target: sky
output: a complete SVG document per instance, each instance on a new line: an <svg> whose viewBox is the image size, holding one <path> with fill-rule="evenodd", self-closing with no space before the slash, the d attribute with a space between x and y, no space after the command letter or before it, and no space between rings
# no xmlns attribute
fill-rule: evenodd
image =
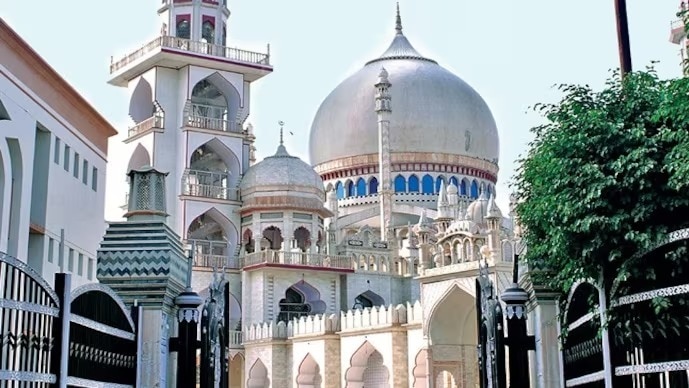
<svg viewBox="0 0 689 388"><path fill-rule="evenodd" d="M560 94L552 85L564 83L588 84L597 89L601 89L611 69L619 66L613 0L493 0L401 0L400 5L405 34L417 50L462 78L482 95L495 117L500 137L500 169L497 188L500 208L507 209L509 186L517 161L531 138L530 128L543 121L528 108L539 102L556 102ZM294 0L228 0L231 15L228 25L228 46L263 52L270 43L273 73L252 84L250 123L254 125L258 158L274 153L279 137L278 121L285 121L285 129L295 134L285 139L289 152L308 162L308 136L313 118L322 100L343 80L386 49L394 34L395 0ZM0 16L17 32L123 134L132 123L127 114L129 90L107 85L111 55L117 59L139 47L157 35L161 25L156 12L160 0L122 0L109 2L80 0L44 1L20 1L0 0ZM669 43L670 25L678 8L679 0L627 0L633 67L639 70L656 61L655 67L662 78L680 77L679 46ZM106 219L121 211L113 198L124 199L123 178L108 179ZM109 162L126 164L111 154Z"/></svg>

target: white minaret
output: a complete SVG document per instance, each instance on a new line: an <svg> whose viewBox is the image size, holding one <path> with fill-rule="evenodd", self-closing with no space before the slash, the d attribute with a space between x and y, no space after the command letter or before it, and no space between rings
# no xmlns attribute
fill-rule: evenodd
<svg viewBox="0 0 689 388"><path fill-rule="evenodd" d="M133 124L124 133L123 144L113 144L109 172L118 175L148 165L169 174L165 194L169 216L166 222L183 240L194 247L194 277L201 272L208 274L212 267L224 268L235 272L239 271L237 256L243 233L239 212L241 201L238 185L253 158L254 130L244 125L250 111L250 90L253 82L272 72L269 54L254 52L227 47L227 24L230 13L226 1L189 0L185 1L163 0L158 13L160 17L160 35L128 55L112 61L110 84L128 88L131 94L128 112Z"/></svg>
<svg viewBox="0 0 689 388"><path fill-rule="evenodd" d="M390 139L389 139L391 107L391 98L389 90L391 85L388 79L388 74L385 68L381 68L378 81L375 85L377 92L375 96L376 110L378 118L379 148L379 177L380 184L379 193L380 215L381 237L381 241L388 241L391 230L392 204L391 170L390 151Z"/></svg>

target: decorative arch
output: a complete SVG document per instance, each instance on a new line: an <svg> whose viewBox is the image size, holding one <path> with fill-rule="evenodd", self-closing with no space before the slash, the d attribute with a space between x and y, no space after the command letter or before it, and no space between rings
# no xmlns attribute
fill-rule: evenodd
<svg viewBox="0 0 689 388"><path fill-rule="evenodd" d="M478 198L479 194L479 188L478 184L476 180L472 180L470 190L470 194L471 198Z"/></svg>
<svg viewBox="0 0 689 388"><path fill-rule="evenodd" d="M428 376L428 349L421 349L417 354L415 358L415 364L412 373L414 379L412 383L414 388L428 388L427 374Z"/></svg>
<svg viewBox="0 0 689 388"><path fill-rule="evenodd" d="M464 287L473 287L474 280L467 278L463 288L458 281L449 286L435 302L430 308L427 315L429 318L426 325L424 325L424 333L430 339L430 343L435 345L434 338L443 339L443 335L448 333L442 330L447 329L450 333L457 328L456 323L463 320L469 316L476 316L475 305L475 297ZM467 321L473 327L469 328L465 328L461 334L466 334L469 343L475 345L477 341L475 337L477 332L475 327L476 319ZM450 321L455 327L445 326L437 323L448 319L447 316L451 316ZM459 318L457 314L460 305L469 307L463 310L465 315ZM457 337L458 340L463 337Z"/></svg>
<svg viewBox="0 0 689 388"><path fill-rule="evenodd" d="M439 175L436 179L435 192L439 194L440 190L441 184L445 182L445 178L443 175Z"/></svg>
<svg viewBox="0 0 689 388"><path fill-rule="evenodd" d="M465 178L463 178L460 183L459 188L459 194L463 196L467 196L468 194L469 181Z"/></svg>
<svg viewBox="0 0 689 388"><path fill-rule="evenodd" d="M451 185L455 185L453 186L458 187L458 181L457 177L453 176L449 179L449 184Z"/></svg>
<svg viewBox="0 0 689 388"><path fill-rule="evenodd" d="M336 193L337 197L337 199L344 199L345 197L345 192L343 184L341 181L338 181L335 186Z"/></svg>
<svg viewBox="0 0 689 388"><path fill-rule="evenodd" d="M359 309L370 308L380 306L385 306L385 301L381 296L370 290L367 290L356 297L354 302L353 309Z"/></svg>
<svg viewBox="0 0 689 388"><path fill-rule="evenodd" d="M202 257L223 256L227 257L233 247L237 247L239 236L239 232L231 221L221 212L213 207L192 220L187 227L187 232L186 237L187 241L193 242L195 246L194 257Z"/></svg>
<svg viewBox="0 0 689 388"><path fill-rule="evenodd" d="M423 176L421 184L422 188L422 193L425 194L433 194L435 193L434 186L434 182L432 177L428 174L427 174Z"/></svg>
<svg viewBox="0 0 689 388"><path fill-rule="evenodd" d="M332 183L333 182L329 182L325 187L326 194L327 193L328 193L334 189L334 187Z"/></svg>
<svg viewBox="0 0 689 388"><path fill-rule="evenodd" d="M74 313L101 323L105 319L113 321L108 325L122 330L135 331L135 325L128 310L121 299L111 287L101 283L89 283L74 289L71 294L71 306Z"/></svg>
<svg viewBox="0 0 689 388"><path fill-rule="evenodd" d="M298 248L303 252L307 251L311 245L311 234L308 229L300 225L294 232L293 238L295 239L297 248Z"/></svg>
<svg viewBox="0 0 689 388"><path fill-rule="evenodd" d="M204 20L202 24L202 39L204 39L206 43L213 44L215 44L215 26L213 21L211 20Z"/></svg>
<svg viewBox="0 0 689 388"><path fill-rule="evenodd" d="M378 181L376 177L374 176L373 178L372 176L369 182L369 188L368 193L371 194L377 194L378 192Z"/></svg>
<svg viewBox="0 0 689 388"><path fill-rule="evenodd" d="M287 288L285 292L285 297L279 301L279 313L277 321L283 321L288 322L295 318L308 315L321 314L325 312L326 308L325 302L321 300L320 294L318 290L306 281L302 280Z"/></svg>
<svg viewBox="0 0 689 388"><path fill-rule="evenodd" d="M394 192L397 193L403 193L407 191L407 183L404 177L400 174L395 177L394 182Z"/></svg>
<svg viewBox="0 0 689 388"><path fill-rule="evenodd" d="M183 15L182 17L178 17L176 24L176 36L183 39L190 39L191 32L190 19L189 21L190 15Z"/></svg>
<svg viewBox="0 0 689 388"><path fill-rule="evenodd" d="M268 371L264 363L258 358L249 371L249 375L247 381L247 388L270 388L270 382L268 376Z"/></svg>
<svg viewBox="0 0 689 388"><path fill-rule="evenodd" d="M388 388L390 387L389 381L390 373L384 363L382 354L366 340L357 351L352 356L350 360L350 365L345 374L346 388L363 388L367 387Z"/></svg>
<svg viewBox="0 0 689 388"><path fill-rule="evenodd" d="M415 175L411 175L408 179L408 192L417 193L420 191L419 184L419 180L417 176Z"/></svg>
<svg viewBox="0 0 689 388"><path fill-rule="evenodd" d="M229 364L230 384L229 388L241 388L244 380L244 368L245 360L244 356L240 351L230 357Z"/></svg>
<svg viewBox="0 0 689 388"><path fill-rule="evenodd" d="M129 111L129 115L136 124L137 124L153 116L155 112L155 106L153 102L153 92L150 83L143 77L140 76L130 98Z"/></svg>
<svg viewBox="0 0 689 388"><path fill-rule="evenodd" d="M319 365L309 352L302 361L298 370L298 374L296 378L297 388L320 388L322 383L322 379Z"/></svg>
<svg viewBox="0 0 689 388"><path fill-rule="evenodd" d="M219 128L237 133L236 120L241 104L240 94L234 86L218 72L214 73L201 80L193 87L191 95L192 111L192 115L213 119L227 121L229 128Z"/></svg>
<svg viewBox="0 0 689 388"><path fill-rule="evenodd" d="M366 196L367 194L367 187L366 183L364 179L360 177L357 181L356 186L356 196Z"/></svg>
<svg viewBox="0 0 689 388"><path fill-rule="evenodd" d="M255 242L253 238L253 232L249 229L247 228L244 232L242 236L242 242L244 249L246 253L253 253L255 250Z"/></svg>
<svg viewBox="0 0 689 388"><path fill-rule="evenodd" d="M201 145L194 150L190 156L189 163L189 168L195 175L200 184L230 188L238 187L241 172L240 161L236 154L215 136L214 138ZM205 174L202 172L209 172Z"/></svg>
<svg viewBox="0 0 689 388"><path fill-rule="evenodd" d="M143 145L139 143L135 148L129 161L127 171L128 172L135 169L139 169L145 166L151 166L152 164L150 153L148 151Z"/></svg>
<svg viewBox="0 0 689 388"><path fill-rule="evenodd" d="M346 197L352 197L356 195L355 186L353 181L351 180L347 180L345 187L346 187Z"/></svg>
<svg viewBox="0 0 689 388"><path fill-rule="evenodd" d="M274 250L278 250L282 249L283 237L280 228L273 226L269 226L263 230L262 235L264 239L266 239L269 243L268 249Z"/></svg>

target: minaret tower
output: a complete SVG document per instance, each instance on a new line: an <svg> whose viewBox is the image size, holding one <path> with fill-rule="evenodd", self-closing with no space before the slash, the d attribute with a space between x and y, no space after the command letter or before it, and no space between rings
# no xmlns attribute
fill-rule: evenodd
<svg viewBox="0 0 689 388"><path fill-rule="evenodd" d="M253 82L272 72L269 53L259 53L227 47L227 24L230 14L226 0L163 0L158 12L161 22L160 35L130 54L112 62L110 84L128 88L131 94L128 111L133 123L127 131L121 132L124 144L111 144L112 166L109 172L119 175L146 165L169 174L165 196L169 215L168 224L190 246L194 246L194 284L209 284L213 267L237 270L240 235L239 210L241 206L238 184L250 164L255 136L249 125L244 125L250 111L250 89ZM207 279L197 278L197 272L205 272Z"/></svg>
<svg viewBox="0 0 689 388"><path fill-rule="evenodd" d="M378 81L375 85L377 92L375 96L376 112L378 117L379 151L379 170L381 186L379 193L380 216L381 238L382 241L389 241L391 232L392 204L391 170L390 151L390 132L391 99L390 90L391 84L388 79L388 74L384 67L382 68L379 75ZM397 22L400 29L399 8L398 9Z"/></svg>
<svg viewBox="0 0 689 388"><path fill-rule="evenodd" d="M687 35L684 21L689 15L689 5L687 0L681 0L678 13L679 18L671 22L671 27L670 42L680 45L680 63L684 73L687 75L688 67L684 64L689 58L689 49Z"/></svg>

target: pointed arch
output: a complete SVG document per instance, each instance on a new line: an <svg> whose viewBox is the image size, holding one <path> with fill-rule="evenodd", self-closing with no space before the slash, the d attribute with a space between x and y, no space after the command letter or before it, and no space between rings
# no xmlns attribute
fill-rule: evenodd
<svg viewBox="0 0 689 388"><path fill-rule="evenodd" d="M247 381L247 388L269 388L270 384L268 376L268 371L264 363L259 359L257 359L249 371L249 375Z"/></svg>
<svg viewBox="0 0 689 388"><path fill-rule="evenodd" d="M320 293L317 289L307 282L302 280L289 287L285 292L285 297L279 301L279 313L277 321L283 321L288 322L295 318L308 315L321 314L325 312L326 308L325 302L321 300Z"/></svg>
<svg viewBox="0 0 689 388"><path fill-rule="evenodd" d="M135 148L130 158L128 165L127 172L135 169L139 169L145 166L152 166L151 156L147 149L139 142Z"/></svg>
<svg viewBox="0 0 689 388"><path fill-rule="evenodd" d="M282 249L283 237L280 228L271 225L263 230L262 235L263 239L267 240L269 243L268 249L274 250L278 250ZM261 247L263 249L263 243Z"/></svg>
<svg viewBox="0 0 689 388"><path fill-rule="evenodd" d="M338 181L335 186L336 193L337 197L337 199L344 199L345 197L345 192L343 184L341 181Z"/></svg>
<svg viewBox="0 0 689 388"><path fill-rule="evenodd" d="M467 179L465 178L463 178L460 183L459 190L459 194L463 196L467 196L468 194L468 190L469 184Z"/></svg>
<svg viewBox="0 0 689 388"><path fill-rule="evenodd" d="M205 143L196 148L191 154L189 160L189 169L192 171L207 172L212 173L216 178L209 184L216 185L220 185L227 188L234 188L238 186L241 172L241 168L239 159L235 153L216 136ZM207 181L212 178L202 178L202 174L198 173L197 179Z"/></svg>
<svg viewBox="0 0 689 388"><path fill-rule="evenodd" d="M306 252L311 245L311 232L303 226L301 226L295 229L293 237L296 242L296 246L303 252Z"/></svg>
<svg viewBox="0 0 689 388"><path fill-rule="evenodd" d="M390 388L389 382L390 372L384 364L384 360L382 354L366 340L353 355L350 360L350 366L345 373L346 388L361 388L365 387Z"/></svg>
<svg viewBox="0 0 689 388"><path fill-rule="evenodd" d="M356 196L366 196L367 194L367 188L366 181L361 177L357 180L356 187Z"/></svg>
<svg viewBox="0 0 689 388"><path fill-rule="evenodd" d="M222 120L227 122L227 128L212 128L234 132L240 131L236 124L239 110L242 104L240 95L236 88L224 77L219 72L214 73L201 80L193 87L191 95L192 111L192 115L217 120Z"/></svg>
<svg viewBox="0 0 689 388"><path fill-rule="evenodd" d="M443 175L439 175L436 179L435 190L436 194L440 192L440 189L441 183L445 183L445 178Z"/></svg>
<svg viewBox="0 0 689 388"><path fill-rule="evenodd" d="M370 290L367 290L356 297L354 302L353 309L359 309L370 308L380 306L385 306L385 301L381 296Z"/></svg>
<svg viewBox="0 0 689 388"><path fill-rule="evenodd" d="M186 238L188 242L194 244L194 263L198 266L216 266L221 267L228 264L227 257L232 257L234 249L236 249L239 239L239 233L234 224L221 212L217 208L212 207L189 222L187 229Z"/></svg>
<svg viewBox="0 0 689 388"><path fill-rule="evenodd" d="M347 180L346 185L346 197L352 197L356 195L355 186L353 181L351 180Z"/></svg>
<svg viewBox="0 0 689 388"><path fill-rule="evenodd" d="M377 194L378 192L378 179L374 176L373 178L372 176L369 182L369 188L368 193L371 194Z"/></svg>
<svg viewBox="0 0 689 388"><path fill-rule="evenodd" d="M477 331L476 326L476 319L466 319L471 316L476 317L475 298L463 289L457 283L453 283L446 291L430 310L427 331L431 345L466 345L475 346L477 341L476 336ZM465 322L464 327L457 327L458 320ZM464 312L458 316L458 311Z"/></svg>
<svg viewBox="0 0 689 388"><path fill-rule="evenodd" d="M250 228L249 230L248 227L244 232L242 236L242 244L246 253L253 253L255 249L255 243L253 237L253 233Z"/></svg>
<svg viewBox="0 0 689 388"><path fill-rule="evenodd" d="M400 174L395 177L394 182L394 192L397 193L403 193L407 191L407 183L405 177Z"/></svg>
<svg viewBox="0 0 689 388"><path fill-rule="evenodd" d="M478 198L479 194L479 188L478 184L476 180L472 180L471 184L470 193L471 198Z"/></svg>
<svg viewBox="0 0 689 388"><path fill-rule="evenodd" d="M408 179L408 192L417 193L420 191L419 182L419 180L417 176L412 174Z"/></svg>
<svg viewBox="0 0 689 388"><path fill-rule="evenodd" d="M155 106L153 102L153 92L150 84L143 76L139 78L130 98L129 109L129 115L136 124L137 124L153 116L155 110Z"/></svg>
<svg viewBox="0 0 689 388"><path fill-rule="evenodd" d="M428 386L427 378L428 370L428 349L421 349L417 354L415 358L415 364L412 373L414 380L412 383L414 388L427 388Z"/></svg>
<svg viewBox="0 0 689 388"><path fill-rule="evenodd" d="M231 356L229 362L230 388L237 388L242 387L244 380L244 368L245 360L244 355L240 352L238 352Z"/></svg>
<svg viewBox="0 0 689 388"><path fill-rule="evenodd" d="M458 181L457 177L453 176L449 178L449 184L458 187Z"/></svg>
<svg viewBox="0 0 689 388"><path fill-rule="evenodd" d="M428 174L427 174L423 176L421 184L422 188L422 193L425 194L434 194L434 182L432 177Z"/></svg>
<svg viewBox="0 0 689 388"><path fill-rule="evenodd" d="M313 356L308 352L307 354L299 365L298 372L296 379L297 388L320 388L322 383L322 378L320 372L320 368Z"/></svg>

